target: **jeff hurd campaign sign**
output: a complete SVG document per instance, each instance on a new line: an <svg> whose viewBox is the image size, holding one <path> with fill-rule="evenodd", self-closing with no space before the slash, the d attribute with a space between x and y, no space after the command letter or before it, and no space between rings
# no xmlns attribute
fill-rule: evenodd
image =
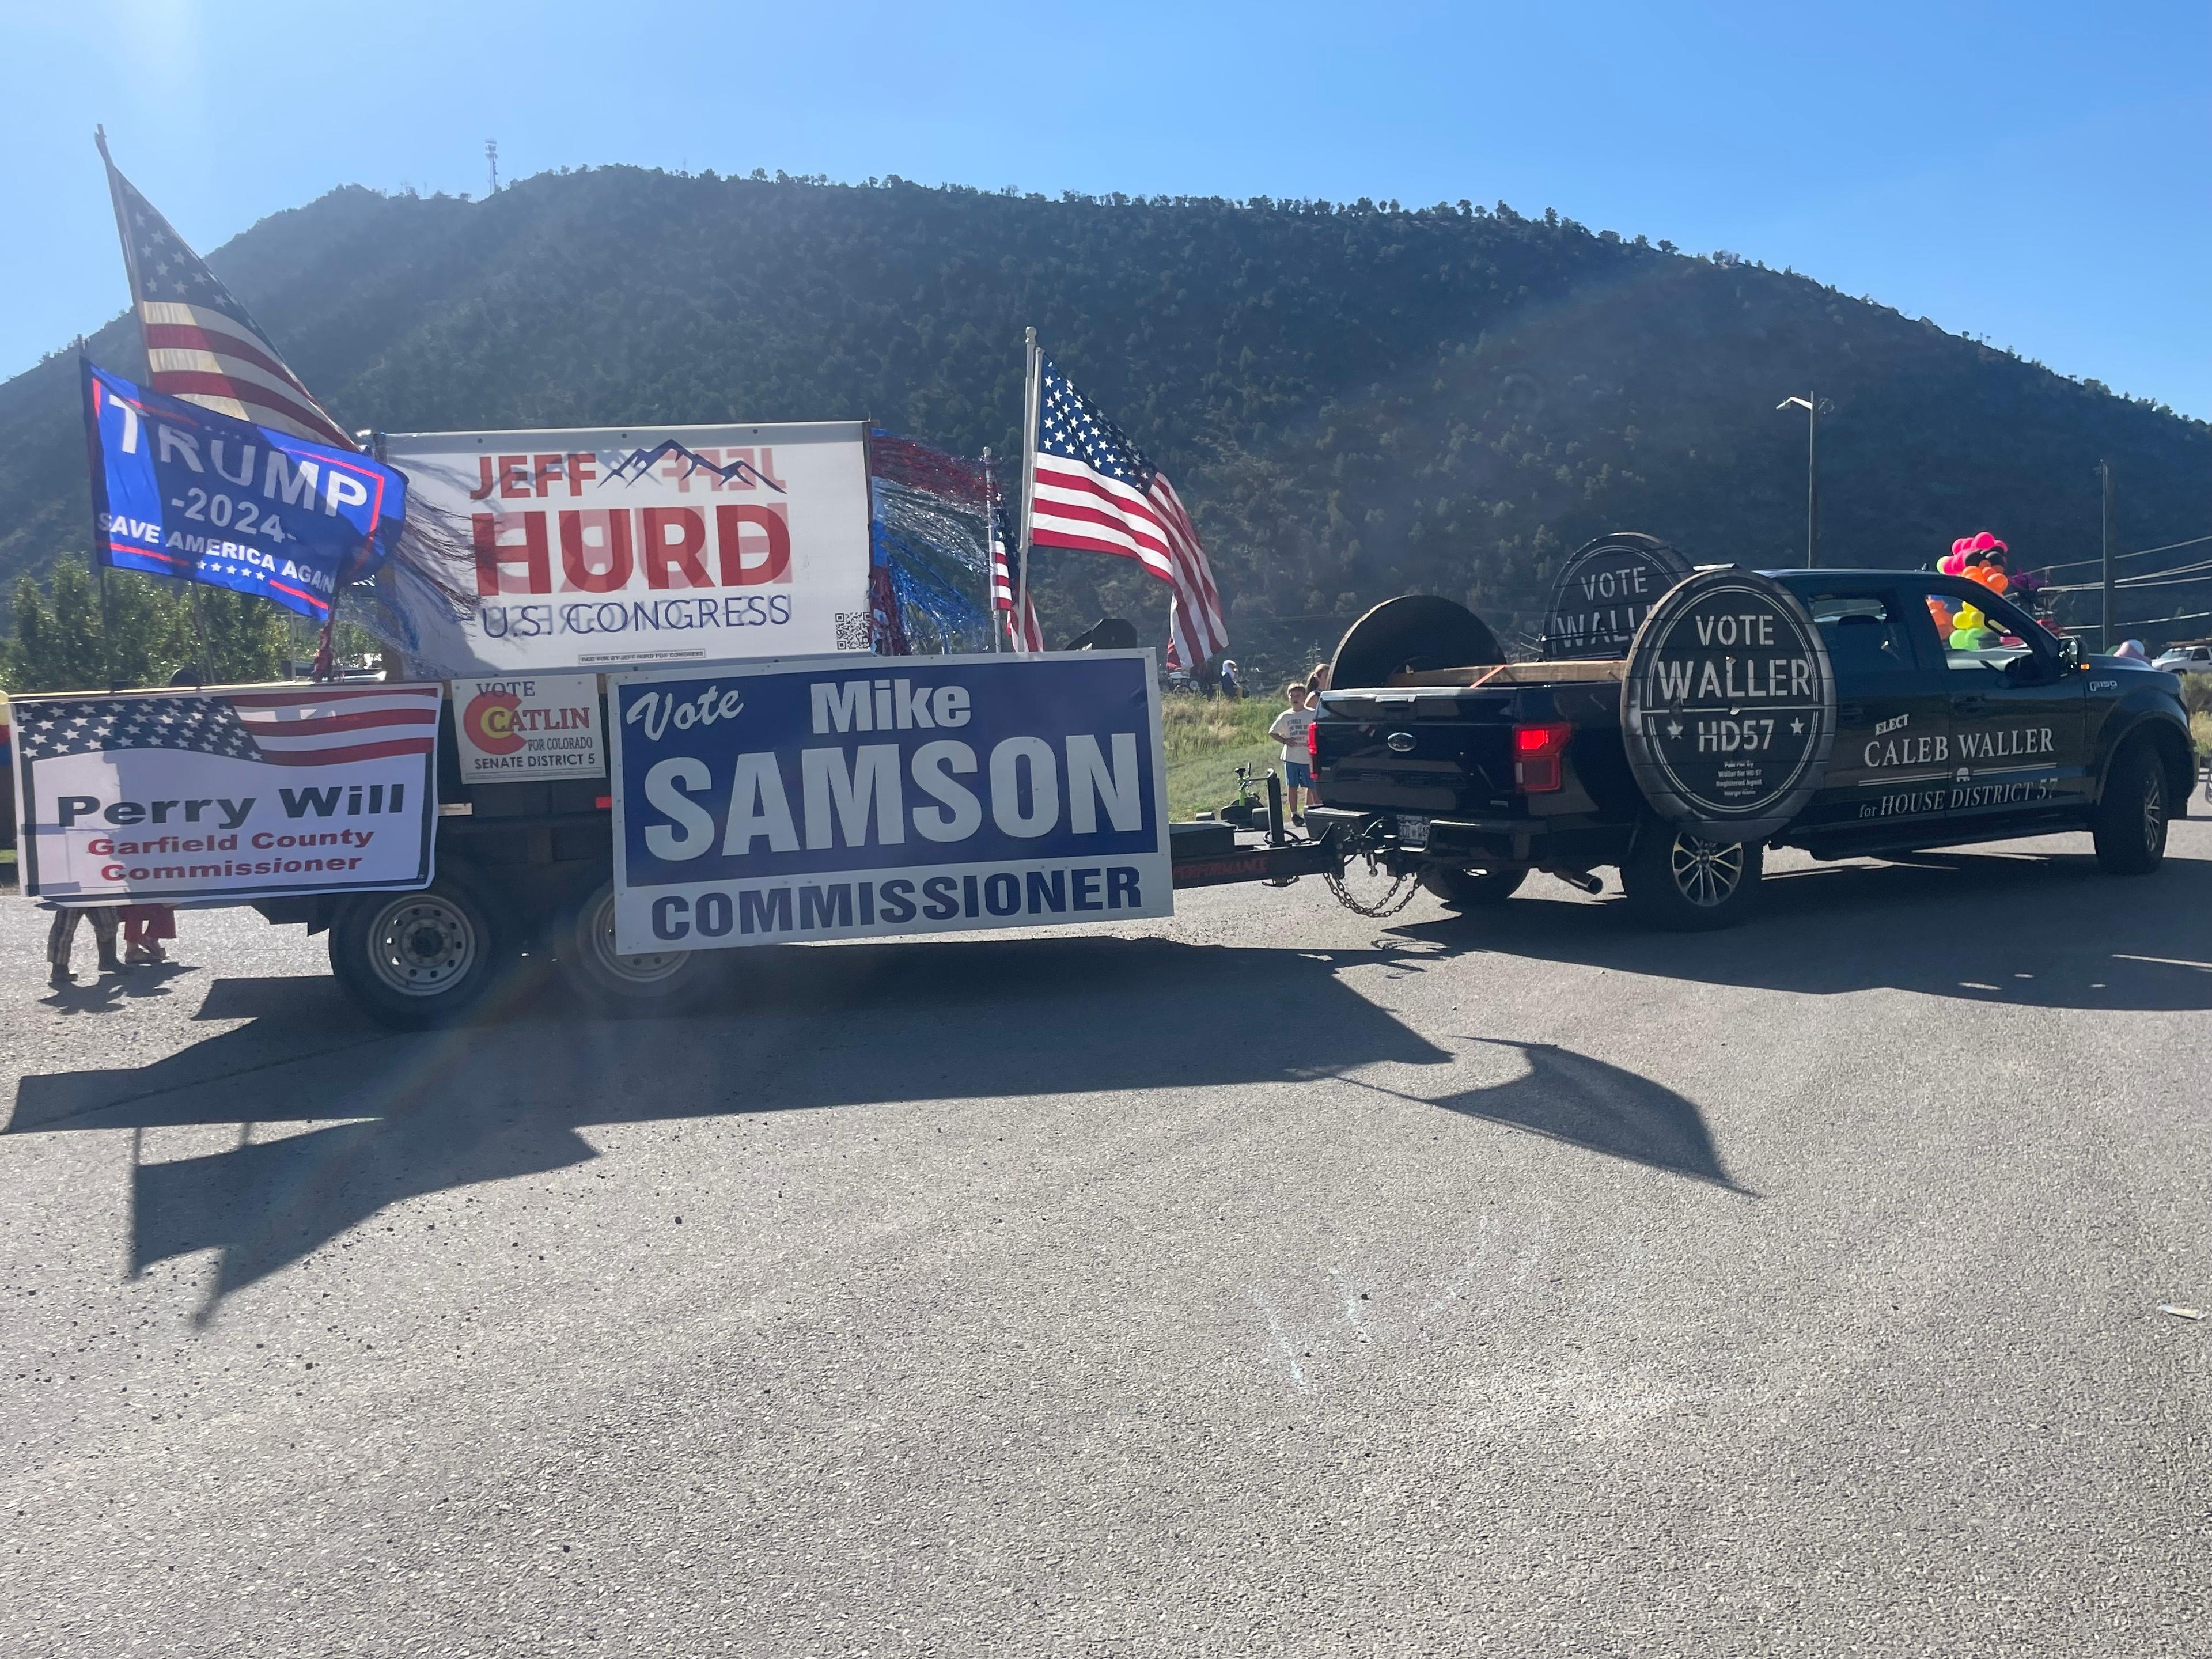
<svg viewBox="0 0 2212 1659"><path fill-rule="evenodd" d="M420 632L411 653L453 675L507 676L583 667L792 656L869 648L870 494L864 428L859 422L780 425L604 428L386 434L381 453L406 473L416 500L467 531L479 609L461 619L435 607L408 620Z"/></svg>
<svg viewBox="0 0 2212 1659"><path fill-rule="evenodd" d="M317 444L149 391L84 363L83 392L100 564L192 580L264 598L318 623L327 620L339 589L376 573L399 535L406 508L405 479L366 455Z"/></svg>
<svg viewBox="0 0 2212 1659"><path fill-rule="evenodd" d="M1151 653L1133 650L1032 657L835 658L612 678L617 949L629 953L1130 919L1173 912L1158 693Z"/></svg>
<svg viewBox="0 0 2212 1659"><path fill-rule="evenodd" d="M286 895L424 886L431 879L439 685L378 684L26 697L13 700L20 853L24 894L65 904L143 902L214 904Z"/></svg>

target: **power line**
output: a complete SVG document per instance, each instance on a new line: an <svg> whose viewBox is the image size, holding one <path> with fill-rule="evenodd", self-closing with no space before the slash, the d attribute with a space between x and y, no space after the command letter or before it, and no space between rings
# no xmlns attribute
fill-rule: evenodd
<svg viewBox="0 0 2212 1659"><path fill-rule="evenodd" d="M2202 562L2119 579L2113 585L2119 590L2135 590L2212 579L2212 560ZM2040 591L2046 593L2085 592L2102 588L2101 581L2075 584L2046 584Z"/></svg>
<svg viewBox="0 0 2212 1659"><path fill-rule="evenodd" d="M2212 542L2212 534L2155 547L2115 555L2115 561L2135 558ZM2063 568L2093 567L2101 564L2101 559L2086 559L2037 566L2031 568L2047 572Z"/></svg>

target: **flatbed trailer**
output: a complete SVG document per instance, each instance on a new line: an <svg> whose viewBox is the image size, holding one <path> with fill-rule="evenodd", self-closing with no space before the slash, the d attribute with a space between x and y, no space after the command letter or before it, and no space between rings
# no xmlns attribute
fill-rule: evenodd
<svg viewBox="0 0 2212 1659"><path fill-rule="evenodd" d="M470 783L463 775L451 696L440 714L434 880L416 891L312 895L262 900L253 905L268 921L326 934L332 971L352 998L379 1021L402 1028L432 1026L460 1017L524 956L550 959L556 974L590 1006L681 1008L708 994L716 975L713 951L624 954L615 947L613 786L608 778ZM1226 823L1205 821L1170 825L1174 887L1180 889L1247 882L1281 884L1340 870L1334 840L1304 841L1285 834L1279 781L1272 780L1263 829L1240 834Z"/></svg>

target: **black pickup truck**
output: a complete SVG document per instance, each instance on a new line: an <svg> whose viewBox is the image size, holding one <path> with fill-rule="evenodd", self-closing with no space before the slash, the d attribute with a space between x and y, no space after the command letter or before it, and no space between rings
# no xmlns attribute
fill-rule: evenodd
<svg viewBox="0 0 2212 1659"><path fill-rule="evenodd" d="M1652 607L1624 660L1506 663L1488 627L1449 600L1412 597L1380 605L1346 635L1309 739L1322 805L1307 813L1310 830L1466 908L1503 901L1535 869L1600 891L1594 869L1617 866L1632 911L1656 926L1706 929L1737 921L1754 901L1764 845L1795 846L1825 858L1891 853L2087 829L2107 872L2145 874L2162 862L2169 817L2185 816L2196 760L2175 676L2126 659L2087 655L1985 588L1964 579L1914 571L1814 569L1764 573L1710 569L1689 578ZM1983 630L1942 629L1971 604L1982 613Z"/></svg>

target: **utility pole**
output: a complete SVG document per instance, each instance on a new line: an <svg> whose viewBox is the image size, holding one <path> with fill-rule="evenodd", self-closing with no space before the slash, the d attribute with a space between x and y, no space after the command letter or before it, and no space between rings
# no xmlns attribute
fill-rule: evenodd
<svg viewBox="0 0 2212 1659"><path fill-rule="evenodd" d="M1818 568L1820 562L1819 550L1819 480L1817 458L1817 423L1819 400L1816 392L1802 397L1792 396L1776 406L1778 410L1796 406L1803 407L1808 412L1808 568Z"/></svg>
<svg viewBox="0 0 2212 1659"><path fill-rule="evenodd" d="M2112 470L2108 460L2100 459L2097 469L2101 488L2101 561L2102 604L2100 616L2100 643L2104 653L2109 654L2118 645L2116 612L2116 585L2112 545L2112 520L2113 490Z"/></svg>
<svg viewBox="0 0 2212 1659"><path fill-rule="evenodd" d="M497 145L495 138L486 138L485 151L489 172L489 194L495 194L499 191Z"/></svg>

